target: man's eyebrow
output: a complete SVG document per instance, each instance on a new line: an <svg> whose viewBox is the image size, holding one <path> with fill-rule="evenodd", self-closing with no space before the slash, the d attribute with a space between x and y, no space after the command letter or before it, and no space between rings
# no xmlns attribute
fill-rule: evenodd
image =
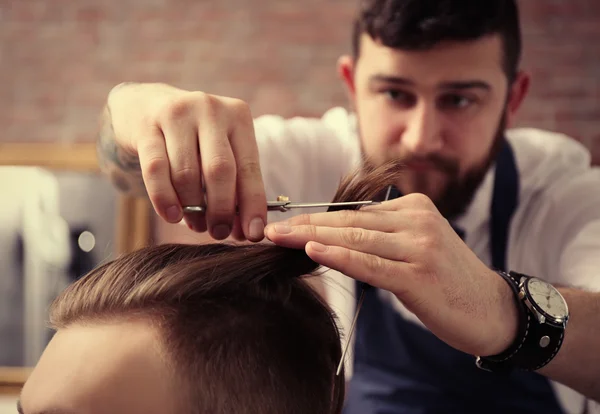
<svg viewBox="0 0 600 414"><path fill-rule="evenodd" d="M462 80L460 81L449 81L440 83L437 87L440 89L446 89L460 90L477 88L478 89L490 90L492 86L488 83L480 80ZM369 80L371 82L378 82L398 85L399 86L413 86L416 84L412 79L391 75L378 74L370 76Z"/></svg>
<svg viewBox="0 0 600 414"><path fill-rule="evenodd" d="M440 84L439 87L441 89L449 89L460 90L477 88L478 89L491 90L491 85L487 82L476 80L471 80L467 81L459 81L445 82Z"/></svg>
<svg viewBox="0 0 600 414"><path fill-rule="evenodd" d="M394 84L405 86L410 86L415 85L415 82L407 78L397 76L380 74L375 74L377 75L372 75L369 79L370 82L378 82Z"/></svg>
<svg viewBox="0 0 600 414"><path fill-rule="evenodd" d="M49 410L45 410L40 412L32 413L27 413L30 414L72 414L72 412L59 409L51 409ZM17 410L19 414L25 414L22 408L22 404L19 398L17 401Z"/></svg>

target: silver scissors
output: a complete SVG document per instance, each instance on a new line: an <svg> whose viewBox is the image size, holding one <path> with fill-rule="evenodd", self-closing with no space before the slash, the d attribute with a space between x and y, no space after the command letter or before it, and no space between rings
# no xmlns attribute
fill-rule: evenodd
<svg viewBox="0 0 600 414"><path fill-rule="evenodd" d="M327 202L305 203L292 203L287 196L279 196L276 201L271 201L267 202L267 211L275 211L286 212L292 209L299 208L316 208L321 207L344 206L359 206L381 204L377 201L366 201L344 202ZM204 206L186 206L182 208L184 213L205 213L207 208Z"/></svg>

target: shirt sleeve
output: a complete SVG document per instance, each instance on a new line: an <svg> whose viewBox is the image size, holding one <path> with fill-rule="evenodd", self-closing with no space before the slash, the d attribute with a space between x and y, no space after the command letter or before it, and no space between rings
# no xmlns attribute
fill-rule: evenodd
<svg viewBox="0 0 600 414"><path fill-rule="evenodd" d="M280 195L284 195L297 202L315 202L331 200L343 176L348 173L360 158L359 145L352 131L352 119L344 108L334 108L326 113L322 118L303 118L299 117L287 119L271 115L261 116L255 120L255 132L259 151L261 170L268 200L273 200ZM304 209L300 211L292 211L284 213L276 212L269 212L269 221L280 220L295 214L318 212L325 209Z"/></svg>
<svg viewBox="0 0 600 414"><path fill-rule="evenodd" d="M547 277L550 282L579 288L590 291L600 291L600 168L593 168L566 181L555 183L542 198L545 207L540 209L533 223L533 228L538 228L538 232L533 231L533 239L529 241L536 246L531 250L540 260L539 272Z"/></svg>
<svg viewBox="0 0 600 414"><path fill-rule="evenodd" d="M558 282L564 281L568 285L590 291L600 292L600 217L588 224L578 232L566 246L560 258L558 266L559 271Z"/></svg>
<svg viewBox="0 0 600 414"><path fill-rule="evenodd" d="M565 216L565 220L563 233L564 237L560 242L556 257L558 273L556 276L557 282L592 291L600 291L600 168L596 168L574 182L559 204ZM555 218L560 221L560 216Z"/></svg>

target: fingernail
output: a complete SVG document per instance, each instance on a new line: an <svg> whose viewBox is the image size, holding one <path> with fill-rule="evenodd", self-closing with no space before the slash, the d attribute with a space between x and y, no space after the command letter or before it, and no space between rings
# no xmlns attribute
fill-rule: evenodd
<svg viewBox="0 0 600 414"><path fill-rule="evenodd" d="M180 210L178 206L170 206L166 211L167 220L170 222L174 222L178 220L180 217Z"/></svg>
<svg viewBox="0 0 600 414"><path fill-rule="evenodd" d="M281 234L288 234L292 232L292 230L291 226L288 225L283 223L278 223L273 226L273 230L274 229L276 233Z"/></svg>
<svg viewBox="0 0 600 414"><path fill-rule="evenodd" d="M252 219L249 226L249 238L254 239L262 239L264 236L264 230L265 226L263 221L262 219L257 217L257 218Z"/></svg>
<svg viewBox="0 0 600 414"><path fill-rule="evenodd" d="M220 240L226 239L229 235L231 231L231 227L225 224L221 224L214 227L212 232L215 239Z"/></svg>
<svg viewBox="0 0 600 414"><path fill-rule="evenodd" d="M328 247L320 243L316 242L312 241L314 242L310 242L311 248L316 251L319 252L326 252L328 249Z"/></svg>

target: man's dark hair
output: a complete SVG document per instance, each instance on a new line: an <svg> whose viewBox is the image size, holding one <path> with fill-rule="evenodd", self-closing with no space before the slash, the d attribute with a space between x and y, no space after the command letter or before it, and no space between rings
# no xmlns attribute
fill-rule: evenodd
<svg viewBox="0 0 600 414"><path fill-rule="evenodd" d="M503 42L504 59L503 67L509 81L514 80L518 71L522 47L518 8L515 0L360 0L360 8L354 24L353 39L353 54L356 59L360 54L360 36L366 32L373 40L380 41L383 45L391 48L409 50L426 50L443 41L473 41L489 35L499 34Z"/></svg>

